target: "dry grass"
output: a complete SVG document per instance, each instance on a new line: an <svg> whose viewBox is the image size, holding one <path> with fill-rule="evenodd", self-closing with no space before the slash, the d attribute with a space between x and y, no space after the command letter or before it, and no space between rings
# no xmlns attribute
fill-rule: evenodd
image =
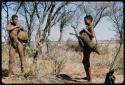
<svg viewBox="0 0 125 85"><path fill-rule="evenodd" d="M20 64L18 55L15 56L15 60L14 69L15 74L18 74L19 77L16 76L18 75L15 75L16 77L9 78L8 80L3 78L3 82L12 82L10 81L20 82L22 78L22 83L24 82L37 83L37 82L44 83L51 83L58 82L62 83L67 82L71 82L73 83L75 81L66 81L57 79L55 75L64 74L66 74L73 78L76 77L81 77L85 76L85 72L82 63L83 55L82 51L77 42L72 42L70 39L69 41L61 43L57 43L59 42L49 44L49 52L47 55L47 49L45 45L41 48L42 50L42 54L41 52L35 64L33 61L33 56L36 50L34 47L26 47L25 52L25 70L24 74L20 75ZM91 53L91 58L90 58L92 70L92 76L95 80L92 81L95 82L104 82L105 76L108 71L110 65L113 59L118 47L118 44L114 43L116 44L109 43L111 44L99 44L99 47L102 54L100 55L95 54L97 53ZM123 50L122 48L119 54L115 63L114 68L117 68L115 72L115 75L123 75ZM4 44L2 44L2 69L8 69L8 45ZM20 78L20 81L17 80L17 78ZM122 82L122 80L123 78L120 77ZM100 80L96 79L99 78L100 78Z"/></svg>

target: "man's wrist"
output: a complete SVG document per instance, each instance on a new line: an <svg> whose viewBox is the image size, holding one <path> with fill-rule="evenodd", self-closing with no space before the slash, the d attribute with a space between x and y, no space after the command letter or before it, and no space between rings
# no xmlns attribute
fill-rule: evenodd
<svg viewBox="0 0 125 85"><path fill-rule="evenodd" d="M15 26L15 28L19 28L19 26Z"/></svg>
<svg viewBox="0 0 125 85"><path fill-rule="evenodd" d="M19 42L18 38L16 42L19 43Z"/></svg>

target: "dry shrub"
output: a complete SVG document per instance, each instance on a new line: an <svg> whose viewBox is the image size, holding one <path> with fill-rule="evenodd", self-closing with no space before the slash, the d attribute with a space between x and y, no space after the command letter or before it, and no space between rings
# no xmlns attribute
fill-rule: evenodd
<svg viewBox="0 0 125 85"><path fill-rule="evenodd" d="M32 57L33 57L37 50L35 49L37 48L31 47L26 44L24 47L25 51L25 56Z"/></svg>
<svg viewBox="0 0 125 85"><path fill-rule="evenodd" d="M24 74L24 77L27 78L35 75L35 68L36 70L35 66L36 66L34 63L30 65L26 70Z"/></svg>
<svg viewBox="0 0 125 85"><path fill-rule="evenodd" d="M67 48L67 50L70 50L78 52L82 52L82 49L77 41L74 41L70 39L68 39L65 44L65 45Z"/></svg>
<svg viewBox="0 0 125 85"><path fill-rule="evenodd" d="M63 68L64 68L66 61L66 57L62 58L64 59L57 60L53 60L53 65L54 63L53 67L54 65L53 70L52 74L57 75L59 75Z"/></svg>
<svg viewBox="0 0 125 85"><path fill-rule="evenodd" d="M52 64L54 65L51 65L53 70L51 73L55 75L58 75L62 70L65 66L66 61L67 63L67 58L65 54L64 55L65 48L63 43L59 43L55 44L51 44L50 48L51 46L50 51L50 56L48 56L50 60L51 59L53 63Z"/></svg>
<svg viewBox="0 0 125 85"><path fill-rule="evenodd" d="M63 72L64 73L72 73L73 75L77 73L80 73L78 74L82 75L84 74L83 71L77 71L81 69L77 68L74 68L75 65L72 63L77 63L75 64L79 66L78 67L82 68L82 63L83 55L82 51L77 51L74 49L78 49L76 50L80 49L76 47L80 46L78 44L78 42L70 40L69 40L66 42L59 43L59 42L50 43L49 48L49 55L44 51L40 54L38 58L39 64L32 64L33 60L33 58L31 57L25 57L25 61L26 68L25 68L26 70L24 74L25 78L29 78L35 75L37 76L38 74L41 77L43 77L44 74L45 76L52 73L52 74L57 75L58 75ZM116 44L117 43L113 44L112 43L108 45L107 43L101 44L99 42L99 48L101 49L102 53L103 54L99 55L95 53L91 53L90 61L92 69L93 70L94 68L96 72L97 69L100 73L100 69L103 69L101 70L102 72L104 68L105 70L101 73L106 73L105 71L106 69L106 72L114 58L114 56L116 53L117 51ZM119 54L115 63L115 67L113 68L119 68L116 71L117 74L122 74L123 72L123 49L122 49ZM34 56L32 55L35 51L36 50L32 47L27 47L25 50L26 56ZM3 57L5 57L5 55L3 55L4 50L6 50L7 49L6 44L3 48L2 46L2 66L4 67L9 65L3 61ZM17 73L18 73L16 68L20 69L19 68L19 65L18 66L17 64L19 64L19 57L17 55L16 62L17 62L16 65L14 68L15 68ZM41 67L37 69L40 71L40 73L36 71L37 66L38 67ZM71 72L70 69L74 69L75 70ZM43 46L43 51L45 48L45 46ZM70 68L68 70L64 69L66 68ZM97 72L99 76L101 74ZM71 65L72 67L72 68L70 67ZM18 61L17 59L18 57Z"/></svg>
<svg viewBox="0 0 125 85"><path fill-rule="evenodd" d="M9 49L9 45L6 43L2 43L2 61L3 63L7 63L8 61L7 57L8 59L8 54L10 54L6 52L9 52L8 47Z"/></svg>

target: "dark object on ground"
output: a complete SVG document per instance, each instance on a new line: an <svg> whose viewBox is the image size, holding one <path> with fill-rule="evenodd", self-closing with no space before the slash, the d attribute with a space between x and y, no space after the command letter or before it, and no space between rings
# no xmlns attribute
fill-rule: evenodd
<svg viewBox="0 0 125 85"><path fill-rule="evenodd" d="M2 77L8 77L9 73L10 72L6 69L2 69Z"/></svg>
<svg viewBox="0 0 125 85"><path fill-rule="evenodd" d="M114 69L113 69L109 71L106 76L105 83L106 84L114 84L115 82L115 76L113 75L114 71Z"/></svg>

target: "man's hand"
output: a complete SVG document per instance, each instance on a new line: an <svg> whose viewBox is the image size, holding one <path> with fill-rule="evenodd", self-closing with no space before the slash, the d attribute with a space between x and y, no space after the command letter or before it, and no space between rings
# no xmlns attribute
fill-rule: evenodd
<svg viewBox="0 0 125 85"><path fill-rule="evenodd" d="M18 22L16 25L17 28L22 28L22 27Z"/></svg>
<svg viewBox="0 0 125 85"><path fill-rule="evenodd" d="M93 31L91 32L88 31L88 29L84 29L86 33L87 33L91 36L94 37L95 35Z"/></svg>
<svg viewBox="0 0 125 85"><path fill-rule="evenodd" d="M16 28L20 28L20 25L18 24L14 27Z"/></svg>
<svg viewBox="0 0 125 85"><path fill-rule="evenodd" d="M86 29L83 30L86 32L88 32L88 30Z"/></svg>
<svg viewBox="0 0 125 85"><path fill-rule="evenodd" d="M18 28L23 31L25 30L22 28Z"/></svg>
<svg viewBox="0 0 125 85"><path fill-rule="evenodd" d="M23 31L24 30L22 26L19 24L17 24L17 28L18 28Z"/></svg>

